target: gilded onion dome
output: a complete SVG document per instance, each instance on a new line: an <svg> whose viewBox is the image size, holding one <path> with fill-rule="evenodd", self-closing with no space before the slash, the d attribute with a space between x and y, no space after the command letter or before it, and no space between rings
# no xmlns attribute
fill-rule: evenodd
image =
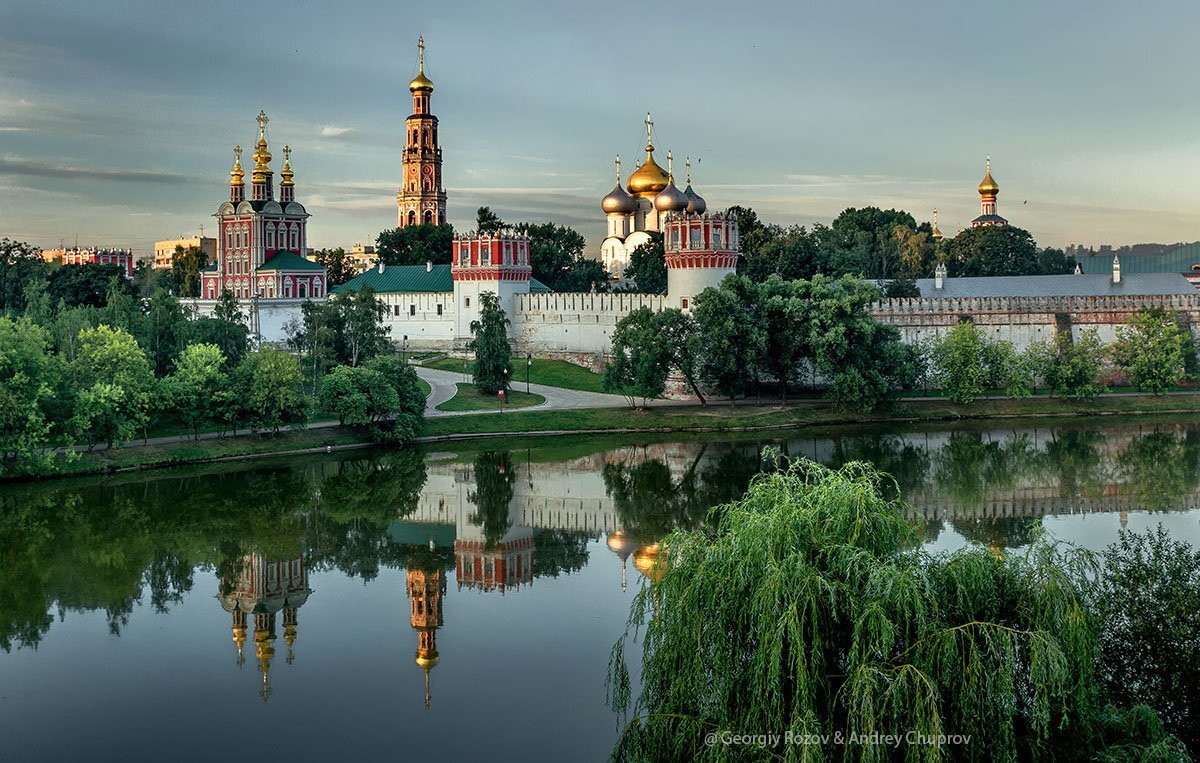
<svg viewBox="0 0 1200 763"><path fill-rule="evenodd" d="M415 659L415 663L424 670L428 670L437 665L440 660L440 655L436 649L418 649Z"/></svg>
<svg viewBox="0 0 1200 763"><path fill-rule="evenodd" d="M654 160L651 128L653 124L647 112L646 123L646 159L630 176L627 183L627 188L630 193L638 197L651 198L667 187L669 180L669 176Z"/></svg>
<svg viewBox="0 0 1200 763"><path fill-rule="evenodd" d="M994 195L998 194L999 188L990 173L990 155L986 161L986 168L985 175L978 187L978 190L981 195Z"/></svg>
<svg viewBox="0 0 1200 763"><path fill-rule="evenodd" d="M294 185L294 173L290 166L290 155L291 151L290 146L286 145L283 150L285 162L280 174L281 176L281 185L286 186Z"/></svg>
<svg viewBox="0 0 1200 763"><path fill-rule="evenodd" d="M624 189L621 184L620 171L620 159L619 154L616 159L616 183L613 189L602 200L602 210L607 214L632 214L636 209L636 201Z"/></svg>
<svg viewBox="0 0 1200 763"><path fill-rule="evenodd" d="M260 129L260 133L253 156L255 163L252 174L252 179L257 182L265 181L267 175L271 173L270 164L272 156L268 149L266 134L266 127L269 120L262 110L257 118Z"/></svg>
<svg viewBox="0 0 1200 763"><path fill-rule="evenodd" d="M937 209L933 208L933 216L931 237L935 242L939 241L943 238L943 234L939 231L937 216Z"/></svg>
<svg viewBox="0 0 1200 763"><path fill-rule="evenodd" d="M701 214L705 213L707 206L705 200L692 189L690 158L685 161L685 165L687 170L687 185L683 193L688 199L687 212L690 214Z"/></svg>
<svg viewBox="0 0 1200 763"><path fill-rule="evenodd" d="M673 174L669 169L667 186L654 197L654 206L659 213L680 212L687 210L690 199L676 187L673 181ZM669 168L672 162L670 152L668 158Z"/></svg>
<svg viewBox="0 0 1200 763"><path fill-rule="evenodd" d="M424 74L424 49L423 36L421 36L418 43L419 51L419 70L417 75L410 82L409 86L410 92L432 92L434 88L432 81Z"/></svg>
<svg viewBox="0 0 1200 763"><path fill-rule="evenodd" d="M240 159L242 152L242 147L239 145L234 147L235 161L233 168L230 173L231 179L230 186L240 186L244 185L244 171L241 164Z"/></svg>

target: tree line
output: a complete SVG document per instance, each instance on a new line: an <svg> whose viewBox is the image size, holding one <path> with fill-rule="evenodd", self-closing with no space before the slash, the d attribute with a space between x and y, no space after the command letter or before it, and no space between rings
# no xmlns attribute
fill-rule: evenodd
<svg viewBox="0 0 1200 763"><path fill-rule="evenodd" d="M38 473L53 468L59 457L52 449L65 448L63 458L72 458L74 446L112 446L170 431L273 432L305 425L314 413L336 417L342 424L365 426L380 440L407 441L417 432L424 411L425 395L414 372L394 352L383 324L383 304L368 290L337 295L328 301L303 305L303 318L290 328L290 352L260 345L247 328L250 318L228 291L217 302L211 316L197 316L161 285L145 298L137 295L137 287L111 266L94 264L62 267L45 278L0 284L8 300L0 316L0 474ZM18 273L34 274L22 244L0 272L8 280ZM49 287L63 270L71 273L68 282L86 287L58 291Z"/></svg>

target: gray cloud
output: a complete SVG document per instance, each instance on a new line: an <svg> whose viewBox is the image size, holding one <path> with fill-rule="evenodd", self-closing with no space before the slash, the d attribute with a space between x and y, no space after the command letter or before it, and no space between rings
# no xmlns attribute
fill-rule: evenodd
<svg viewBox="0 0 1200 763"><path fill-rule="evenodd" d="M63 165L41 160L29 159L8 155L0 156L0 176L20 176L53 179L78 179L123 182L172 184L193 180L190 176L175 173L147 171L134 169L93 167Z"/></svg>

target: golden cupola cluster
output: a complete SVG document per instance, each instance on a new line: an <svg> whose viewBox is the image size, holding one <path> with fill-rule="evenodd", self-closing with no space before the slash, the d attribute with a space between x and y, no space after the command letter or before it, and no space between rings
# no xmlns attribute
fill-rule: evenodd
<svg viewBox="0 0 1200 763"><path fill-rule="evenodd" d="M434 86L431 80L425 75L424 68L424 49L423 36L420 36L418 45L419 49L419 69L417 75L409 82L409 88L411 93L423 92L430 93L434 90Z"/></svg>
<svg viewBox="0 0 1200 763"><path fill-rule="evenodd" d="M990 156L987 156L986 163L985 175L978 187L978 191L980 195L989 196L994 196L998 194L999 189L990 172Z"/></svg>
<svg viewBox="0 0 1200 763"><path fill-rule="evenodd" d="M265 182L267 176L271 174L270 164L272 156L268 148L267 135L267 125L269 120L264 111L260 111L257 119L259 126L259 136L253 156L255 163L252 173L252 179L256 182Z"/></svg>

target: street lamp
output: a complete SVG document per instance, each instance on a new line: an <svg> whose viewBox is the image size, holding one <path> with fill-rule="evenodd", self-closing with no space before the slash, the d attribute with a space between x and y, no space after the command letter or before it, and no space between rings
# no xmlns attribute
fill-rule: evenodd
<svg viewBox="0 0 1200 763"><path fill-rule="evenodd" d="M403 335L402 340L402 364L407 364L406 353L408 335Z"/></svg>
<svg viewBox="0 0 1200 763"><path fill-rule="evenodd" d="M530 391L530 375L531 371L532 361L531 353L527 353L527 395Z"/></svg>
<svg viewBox="0 0 1200 763"><path fill-rule="evenodd" d="M503 387L501 391L502 394L501 399L501 412L503 412L503 406L507 397L509 373L509 370L506 366L503 370L504 378Z"/></svg>

